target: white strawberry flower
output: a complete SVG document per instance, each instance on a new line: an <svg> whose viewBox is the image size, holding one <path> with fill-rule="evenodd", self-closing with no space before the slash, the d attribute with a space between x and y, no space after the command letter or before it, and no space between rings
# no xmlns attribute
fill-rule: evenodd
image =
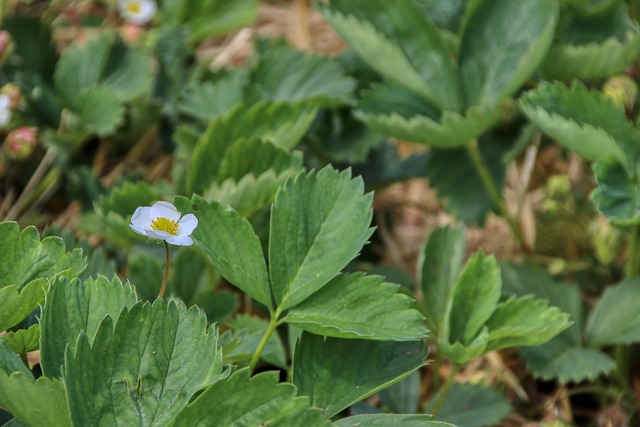
<svg viewBox="0 0 640 427"><path fill-rule="evenodd" d="M190 236L198 224L197 218L192 214L182 215L173 204L163 201L159 201L148 207L138 207L135 211L131 219L130 227L137 233L147 237L164 241L167 243L180 246L189 246L193 244L193 240Z"/></svg>
<svg viewBox="0 0 640 427"><path fill-rule="evenodd" d="M136 25L144 25L153 19L157 12L157 6L154 0L120 0L119 5L120 13L125 20Z"/></svg>
<svg viewBox="0 0 640 427"><path fill-rule="evenodd" d="M9 95L4 94L0 94L0 128L7 126L11 120L12 115L11 106L11 99Z"/></svg>

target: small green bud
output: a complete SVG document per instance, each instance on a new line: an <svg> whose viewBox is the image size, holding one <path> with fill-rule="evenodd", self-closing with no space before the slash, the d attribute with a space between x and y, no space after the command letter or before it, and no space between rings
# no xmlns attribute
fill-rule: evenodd
<svg viewBox="0 0 640 427"><path fill-rule="evenodd" d="M632 111L638 96L638 87L636 82L626 75L621 75L619 76L615 76L606 81L603 87L603 93L617 104L623 106L627 112Z"/></svg>

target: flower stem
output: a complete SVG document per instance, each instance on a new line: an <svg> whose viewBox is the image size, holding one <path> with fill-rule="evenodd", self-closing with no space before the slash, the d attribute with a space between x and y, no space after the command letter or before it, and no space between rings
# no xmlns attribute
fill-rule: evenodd
<svg viewBox="0 0 640 427"><path fill-rule="evenodd" d="M473 138L466 146L466 149L471 159L473 166L480 178L483 185L487 191L494 205L498 210L500 214L507 222L515 238L524 246L524 239L522 234L514 219L509 214L495 183L479 150L477 139Z"/></svg>
<svg viewBox="0 0 640 427"><path fill-rule="evenodd" d="M269 325L256 350L251 359L249 368L251 373L254 370L259 360L261 355L265 348L270 338L276 329L279 324L279 317L281 313L280 307L278 308L271 318Z"/></svg>
<svg viewBox="0 0 640 427"><path fill-rule="evenodd" d="M163 241L165 248L166 257L165 270L164 277L161 286L159 294L159 298L163 298L166 288L167 280L168 282L170 263L170 253L169 244L165 241Z"/></svg>
<svg viewBox="0 0 640 427"><path fill-rule="evenodd" d="M451 371L442 389L439 394L438 399L433 408L431 412L432 417L435 419L440 410L451 387L454 381L454 379L460 368L460 366L456 364L451 366Z"/></svg>

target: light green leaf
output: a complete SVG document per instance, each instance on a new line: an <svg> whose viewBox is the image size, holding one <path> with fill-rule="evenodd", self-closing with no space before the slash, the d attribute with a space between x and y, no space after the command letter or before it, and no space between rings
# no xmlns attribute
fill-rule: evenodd
<svg viewBox="0 0 640 427"><path fill-rule="evenodd" d="M108 195L99 197L97 209L102 214L106 214L109 212L114 212L125 218L133 214L136 208L142 206L150 206L152 203L161 199L161 195L145 181L140 181L134 182L127 180L121 185L112 189Z"/></svg>
<svg viewBox="0 0 640 427"><path fill-rule="evenodd" d="M421 277L420 281L423 294L423 304L429 326L438 334L443 331L443 325L446 319L446 314L451 304L454 285L462 269L465 250L465 230L461 227L447 227L436 229L431 233L423 251L421 263Z"/></svg>
<svg viewBox="0 0 640 427"><path fill-rule="evenodd" d="M237 211L241 216L248 217L252 215L261 209L271 204L279 187L283 185L289 176L291 176L291 172L287 171L277 175L273 170L269 170L256 177L252 174L248 174L244 176L237 182L230 178L225 180L219 184L214 182L204 193L204 198L208 200L214 200L225 206L228 205Z"/></svg>
<svg viewBox="0 0 640 427"><path fill-rule="evenodd" d="M630 176L624 166L611 157L599 161L593 165L597 185L590 197L600 212L616 225L630 225L640 223L640 186L635 177L635 179Z"/></svg>
<svg viewBox="0 0 640 427"><path fill-rule="evenodd" d="M454 425L468 427L481 427L491 425L496 425L511 412L512 408L507 399L495 390L479 384L467 383L454 383L448 392L437 416L438 420L450 423ZM431 411L440 394L438 393L431 400L426 409L427 413Z"/></svg>
<svg viewBox="0 0 640 427"><path fill-rule="evenodd" d="M512 298L500 304L486 324L489 329L489 345L487 350L495 350L515 346L528 346L541 344L548 341L570 326L569 315L554 307L549 307L548 301L529 297Z"/></svg>
<svg viewBox="0 0 640 427"><path fill-rule="evenodd" d="M464 104L458 75L452 55L437 28L419 5L413 1L407 1L391 3L383 0L369 0L365 2L343 1L332 1L328 7L320 7L321 11L330 23L368 65L387 78L418 94L441 111L461 111Z"/></svg>
<svg viewBox="0 0 640 427"><path fill-rule="evenodd" d="M464 344L459 341L451 341L446 338L446 333L438 337L438 348L446 358L458 365L461 366L481 356L486 353L489 342L489 335L487 327L483 327L481 331L473 338L471 342Z"/></svg>
<svg viewBox="0 0 640 427"><path fill-rule="evenodd" d="M110 99L122 102L130 100L150 91L152 82L152 67L151 58L134 47L126 45L115 33L104 31L90 38L81 44L76 43L65 49L57 65L54 78L56 88L63 96L68 104L73 107L77 105L77 98L82 92L99 86L103 87L102 93L110 92Z"/></svg>
<svg viewBox="0 0 640 427"><path fill-rule="evenodd" d="M21 232L16 222L5 222L0 224L0 289L10 285L15 285L19 290L29 283L40 278L51 279L59 275L70 277L78 276L85 266L80 249L76 249L70 252L65 252L65 246L63 240L57 237L48 237L41 240L36 227L26 227Z"/></svg>
<svg viewBox="0 0 640 427"><path fill-rule="evenodd" d="M19 372L8 375L0 370L0 405L11 413L17 421L29 426L71 427L71 422L63 384L59 380L42 377L34 381L32 376Z"/></svg>
<svg viewBox="0 0 640 427"><path fill-rule="evenodd" d="M105 135L114 131L123 122L125 109L111 89L105 86L96 86L81 90L74 99L73 111L79 116L85 126L94 131L99 135Z"/></svg>
<svg viewBox="0 0 640 427"><path fill-rule="evenodd" d="M501 295L501 280L500 271L494 257L485 255L481 252L477 252L469 260L458 278L453 290L451 308L448 314L448 332L445 324L445 333L452 343L458 341L465 345L470 344L478 334L495 311Z"/></svg>
<svg viewBox="0 0 640 427"><path fill-rule="evenodd" d="M44 302L46 289L48 285L47 281L42 278L31 282L20 290L15 286L7 286L0 289L0 331L5 331L19 323L41 304Z"/></svg>
<svg viewBox="0 0 640 427"><path fill-rule="evenodd" d="M12 373L19 372L33 378L32 374L19 357L4 339L0 339L0 373L4 372L7 375L11 375Z"/></svg>
<svg viewBox="0 0 640 427"><path fill-rule="evenodd" d="M209 125L206 131L198 141L191 155L191 160L187 178L187 185L193 192L200 192L209 187L216 178L226 152L229 147L239 139L257 136L286 148L291 148L296 145L307 130L316 113L316 109L307 106L293 105L283 102L274 104L263 102L250 107L239 105L233 109L226 115L215 118Z"/></svg>
<svg viewBox="0 0 640 427"><path fill-rule="evenodd" d="M566 44L558 44L552 47L545 59L541 71L544 77L549 80L555 80L570 81L574 79L587 80L598 80L621 73L631 65L640 54L640 34L629 34L624 42L613 36L603 42L596 42L578 45Z"/></svg>
<svg viewBox="0 0 640 427"><path fill-rule="evenodd" d="M21 329L9 332L4 338L14 352L18 354L22 354L39 349L40 328L40 324L35 324L26 329Z"/></svg>
<svg viewBox="0 0 640 427"><path fill-rule="evenodd" d="M197 391L219 379L222 374L222 355L217 346L217 333L214 327L207 327L207 321L196 306L188 309L182 304L158 299L152 304L137 304L121 314L114 325L110 317L105 318L98 327L91 346L89 337L85 333L80 334L74 347L68 347L65 357L65 369L63 374L73 425L139 425L142 419L146 425L166 425L174 419Z"/></svg>
<svg viewBox="0 0 640 427"><path fill-rule="evenodd" d="M525 115L546 133L571 150L590 161L598 161L610 156L614 157L625 166L633 164L638 157L638 148L640 144L640 132L627 120L623 107L619 106L600 92L588 89L582 84L576 83L570 89L561 83L543 83L536 89L525 94L520 101L520 106Z"/></svg>
<svg viewBox="0 0 640 427"><path fill-rule="evenodd" d="M263 100L278 101L286 101L292 103L303 103L319 107L333 107L351 102L353 92L357 83L353 78L346 75L336 60L326 57L303 52L295 49L285 43L266 39L257 41L256 47L259 57L257 65L251 72L251 80L252 84L249 88L249 99L257 101Z"/></svg>
<svg viewBox="0 0 640 427"><path fill-rule="evenodd" d="M472 3L465 18L464 27L459 56L460 76L467 106L488 104L495 105L513 94L533 73L544 58L552 42L558 13L557 3L552 0L520 0L516 2L509 0L479 0Z"/></svg>
<svg viewBox="0 0 640 427"><path fill-rule="evenodd" d="M415 415L393 414L362 414L343 418L332 424L337 427L387 427L392 426L415 427L456 427L448 423L437 421L430 421L431 415Z"/></svg>
<svg viewBox="0 0 640 427"><path fill-rule="evenodd" d="M356 256L371 235L370 223L372 218L371 194L364 194L364 185L361 178L352 178L349 170L339 172L328 166L318 172L300 173L279 190L271 210L269 245L269 270L272 290L277 306L281 310L293 307L320 289Z"/></svg>
<svg viewBox="0 0 640 427"><path fill-rule="evenodd" d="M134 290L127 282L124 286L116 276L111 281L100 275L97 279L89 279L85 281L64 279L59 279L53 283L48 293L41 319L41 366L44 374L50 377L59 377L61 373L61 367L64 361L65 348L69 345L73 347L78 334L82 332L88 336L91 343L101 321L107 316L116 319L122 310L135 304L137 299Z"/></svg>
<svg viewBox="0 0 640 427"><path fill-rule="evenodd" d="M309 396L313 405L324 408L326 417L331 417L353 404L362 400L378 391L399 381L424 365L427 349L423 341L395 342L384 342L364 340L349 340L324 337L304 332L295 350L293 365L293 382L299 389L300 394Z"/></svg>
<svg viewBox="0 0 640 427"><path fill-rule="evenodd" d="M269 284L269 278L265 260L260 241L248 221L231 208L226 208L214 201L208 202L198 196L193 196L192 203L194 212L199 221L199 225L193 233L193 238L204 251L221 275L232 284L259 302L270 308L272 307L272 299Z"/></svg>
<svg viewBox="0 0 640 427"><path fill-rule="evenodd" d="M224 159L221 164L217 177L217 182L222 183L226 178L231 178L237 181L249 174L255 176L259 176L268 170L273 169L277 175L288 170L297 171L302 168L302 153L298 152L290 152L282 147L267 141L255 137L248 139L240 139L227 149Z"/></svg>
<svg viewBox="0 0 640 427"><path fill-rule="evenodd" d="M338 275L320 290L290 310L283 320L311 333L339 338L362 338L376 340L408 341L424 338L428 332L423 323L425 318L416 310L412 308L413 299L398 292L398 286L384 282L384 276L367 276L362 273Z"/></svg>
<svg viewBox="0 0 640 427"><path fill-rule="evenodd" d="M640 280L636 279L626 280L615 286L609 288L604 292L591 313L586 328L586 341L589 346L598 347L620 344L630 344L640 341L640 313L637 306L637 302L640 297Z"/></svg>
<svg viewBox="0 0 640 427"><path fill-rule="evenodd" d="M440 121L436 121L426 116L415 116L408 119L396 113L383 115L371 114L363 110L359 110L354 113L356 117L378 132L411 142L426 144L439 148L449 148L462 147L472 139L476 138L495 124L500 117L501 108L494 106L477 106L469 108L463 115L450 111L445 111L441 116Z"/></svg>
<svg viewBox="0 0 640 427"><path fill-rule="evenodd" d="M330 425L329 421L322 416L321 412L309 406L309 400L305 397L296 397L296 389L293 385L286 383L279 383L279 374L275 372L265 372L250 378L249 369L244 369L235 373L228 378L214 384L202 393L182 411L171 425L206 426L216 425L225 426L289 426L297 425L313 427Z"/></svg>

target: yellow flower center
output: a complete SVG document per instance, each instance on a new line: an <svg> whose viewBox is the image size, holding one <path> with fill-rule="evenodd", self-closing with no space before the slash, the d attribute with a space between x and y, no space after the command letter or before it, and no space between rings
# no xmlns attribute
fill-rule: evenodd
<svg viewBox="0 0 640 427"><path fill-rule="evenodd" d="M133 1L135 2L131 2L127 3L126 8L129 13L133 15L136 15L140 13L141 11L141 5L137 2Z"/></svg>
<svg viewBox="0 0 640 427"><path fill-rule="evenodd" d="M179 225L176 221L161 217L159 217L154 220L152 220L151 224L151 228L154 230L167 232L173 235L176 235L179 227Z"/></svg>

